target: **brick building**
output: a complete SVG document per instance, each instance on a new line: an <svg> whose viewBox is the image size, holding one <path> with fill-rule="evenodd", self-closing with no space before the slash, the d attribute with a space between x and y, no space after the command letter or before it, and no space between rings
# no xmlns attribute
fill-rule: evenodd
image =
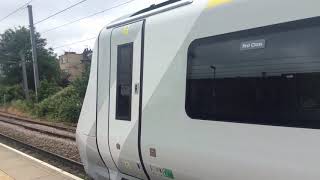
<svg viewBox="0 0 320 180"><path fill-rule="evenodd" d="M65 54L60 56L59 57L59 61L60 69L64 72L68 74L68 80L72 81L81 76L83 71L84 71L85 65L91 62L92 51L86 48L82 54L78 54L74 52L65 52Z"/></svg>

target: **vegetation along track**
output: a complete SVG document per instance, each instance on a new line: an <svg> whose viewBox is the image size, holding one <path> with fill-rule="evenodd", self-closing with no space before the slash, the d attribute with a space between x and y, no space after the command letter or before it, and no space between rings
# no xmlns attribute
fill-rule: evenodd
<svg viewBox="0 0 320 180"><path fill-rule="evenodd" d="M45 134L56 137L61 138L69 139L75 141L75 128L71 127L65 127L47 123L43 122L36 121L24 118L1 112L0 113L0 121L6 123L18 126L27 129Z"/></svg>

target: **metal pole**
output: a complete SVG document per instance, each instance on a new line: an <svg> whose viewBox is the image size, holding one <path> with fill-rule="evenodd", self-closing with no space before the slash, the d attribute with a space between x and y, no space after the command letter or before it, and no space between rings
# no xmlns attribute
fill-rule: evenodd
<svg viewBox="0 0 320 180"><path fill-rule="evenodd" d="M25 97L28 101L30 99L29 96L28 82L26 81L28 81L27 78L26 67L25 56L23 52L18 53L20 54L21 62L22 69L23 81L23 87L25 95Z"/></svg>
<svg viewBox="0 0 320 180"><path fill-rule="evenodd" d="M30 5L28 5L29 20L30 30L30 35L32 50L33 66L34 74L35 92L37 100L38 98L38 88L40 87L39 80L38 66L37 61L36 43L36 41L34 31L33 17L32 6Z"/></svg>

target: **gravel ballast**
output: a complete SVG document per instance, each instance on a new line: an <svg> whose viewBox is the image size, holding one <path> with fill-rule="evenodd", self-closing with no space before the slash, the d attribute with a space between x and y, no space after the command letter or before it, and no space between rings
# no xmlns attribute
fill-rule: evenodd
<svg viewBox="0 0 320 180"><path fill-rule="evenodd" d="M68 139L50 136L46 134L35 131L30 130L25 128L3 122L0 122L0 133L1 133L10 137L31 145L38 148L54 153L67 158L80 162L80 158L76 143L75 141ZM50 127L38 127L41 128L48 128L50 131ZM52 129L53 133L56 130ZM67 133L72 133L70 132L64 132Z"/></svg>

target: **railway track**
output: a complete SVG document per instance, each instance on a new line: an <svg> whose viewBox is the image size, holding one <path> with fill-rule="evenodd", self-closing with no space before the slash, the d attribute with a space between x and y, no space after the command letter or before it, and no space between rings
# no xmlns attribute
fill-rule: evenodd
<svg viewBox="0 0 320 180"><path fill-rule="evenodd" d="M10 146L15 146L15 148L20 150L23 151L32 151L33 155L35 152L38 159L40 155L41 160L48 162L48 161L54 165L68 172L81 177L86 177L86 175L83 164L79 162L73 160L54 153L44 150L23 142L14 138L8 136L4 134L0 133L0 138L2 142L6 141L4 142Z"/></svg>
<svg viewBox="0 0 320 180"><path fill-rule="evenodd" d="M3 117L11 119L13 119L21 121L35 124L42 125L58 129L67 131L74 132L76 131L76 127L74 126L68 127L60 125L53 124L49 122L44 122L38 121L23 117L18 116L0 111L0 116Z"/></svg>
<svg viewBox="0 0 320 180"><path fill-rule="evenodd" d="M6 123L25 128L34 131L60 138L71 139L69 140L75 141L75 131L76 130L71 127L64 127L37 121L31 120L25 119L27 118L22 118L12 115L1 112L0 113L0 121Z"/></svg>
<svg viewBox="0 0 320 180"><path fill-rule="evenodd" d="M64 127L44 122L41 122L20 117L6 113L0 112L0 121L2 125L0 133L0 141L14 148L26 153L39 159L62 169L68 172L80 177L85 178L86 176L83 165L78 158L73 158L79 156L75 150L70 150L76 148L68 143L71 142L75 143L75 128L69 127ZM9 126L12 130L8 130Z"/></svg>

